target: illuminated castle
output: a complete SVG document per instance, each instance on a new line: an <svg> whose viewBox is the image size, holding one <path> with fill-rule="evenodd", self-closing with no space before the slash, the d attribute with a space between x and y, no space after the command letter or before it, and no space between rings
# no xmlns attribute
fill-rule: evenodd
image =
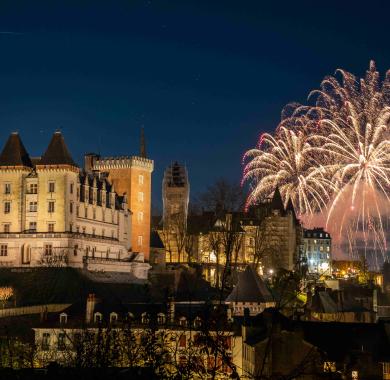
<svg viewBox="0 0 390 380"><path fill-rule="evenodd" d="M71 157L61 133L55 132L45 153L40 158L30 158L18 134L11 134L0 156L0 265L13 267L44 266L68 266L90 270L130 273L139 279L147 279L149 264L144 263L144 255L149 255L143 241L138 247L134 247L134 235L141 234L133 221L134 213L140 209L134 199L134 189L140 192L142 174L145 188L144 197L145 207L150 206L150 176L153 166L153 161L140 157L110 159L111 166L107 160L100 160L94 155L86 155L87 163L94 161L96 167L86 167L84 171L78 167ZM129 174L119 181L116 170L111 171L111 167L124 169ZM104 171L96 168L101 165Z"/></svg>

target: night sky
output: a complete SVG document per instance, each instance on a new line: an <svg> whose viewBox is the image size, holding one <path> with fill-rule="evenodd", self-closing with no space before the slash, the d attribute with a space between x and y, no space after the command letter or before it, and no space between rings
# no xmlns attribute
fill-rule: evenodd
<svg viewBox="0 0 390 380"><path fill-rule="evenodd" d="M232 1L111 1L44 2L0 1L0 142L2 146L10 131L19 131L30 155L42 155L54 130L61 128L74 158L81 164L84 152L95 151L105 156L138 154L140 128L145 127L148 155L155 160L153 199L156 205L160 203L162 171L173 160L185 162L189 171L192 194L197 194L221 176L238 182L241 175L241 157L245 150L255 145L260 131L273 131L279 120L282 107L290 101L304 102L309 91L318 86L323 77L341 67L360 75L364 74L370 59L374 59L382 75L390 66L390 7L373 1L359 6L359 2L294 2Z"/></svg>

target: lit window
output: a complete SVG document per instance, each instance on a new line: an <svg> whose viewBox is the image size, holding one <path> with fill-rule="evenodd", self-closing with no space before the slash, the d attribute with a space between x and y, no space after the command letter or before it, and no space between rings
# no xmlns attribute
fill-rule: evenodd
<svg viewBox="0 0 390 380"><path fill-rule="evenodd" d="M141 211L139 211L137 217L138 221L141 222L143 221L143 212Z"/></svg>
<svg viewBox="0 0 390 380"><path fill-rule="evenodd" d="M8 245L4 244L1 244L0 247L0 256L7 256L8 254Z"/></svg>
<svg viewBox="0 0 390 380"><path fill-rule="evenodd" d="M138 246L142 246L143 238L141 235L139 236L138 237Z"/></svg>
<svg viewBox="0 0 390 380"><path fill-rule="evenodd" d="M32 231L36 231L37 227L37 224L34 220L33 222L29 222L29 230Z"/></svg>
<svg viewBox="0 0 390 380"><path fill-rule="evenodd" d="M102 314L98 312L97 311L94 315L94 319L95 323L103 322L102 321Z"/></svg>
<svg viewBox="0 0 390 380"><path fill-rule="evenodd" d="M49 213L53 213L55 209L55 205L54 207L55 203L53 201L49 201L51 202L48 202L48 211Z"/></svg>
<svg viewBox="0 0 390 380"><path fill-rule="evenodd" d="M4 233L9 233L10 231L10 224L4 224Z"/></svg>
<svg viewBox="0 0 390 380"><path fill-rule="evenodd" d="M48 232L52 233L53 231L54 233L54 223L48 223Z"/></svg>
<svg viewBox="0 0 390 380"><path fill-rule="evenodd" d="M118 318L118 314L114 312L110 313L110 323L114 323L117 322Z"/></svg>
<svg viewBox="0 0 390 380"><path fill-rule="evenodd" d="M11 192L11 185L10 183L6 183L5 185L4 192L6 194L10 194Z"/></svg>
<svg viewBox="0 0 390 380"><path fill-rule="evenodd" d="M10 213L11 209L11 202L4 202L4 213Z"/></svg>
<svg viewBox="0 0 390 380"><path fill-rule="evenodd" d="M55 191L55 183L53 182L49 182L49 193L54 193Z"/></svg>
<svg viewBox="0 0 390 380"><path fill-rule="evenodd" d="M187 325L187 319L184 317L180 317L179 321L179 325L182 327L186 327Z"/></svg>
<svg viewBox="0 0 390 380"><path fill-rule="evenodd" d="M29 205L29 211L32 212L37 212L37 203L36 201L34 202L30 202Z"/></svg>
<svg viewBox="0 0 390 380"><path fill-rule="evenodd" d="M143 314L142 312L141 319L141 323L146 324L149 322L149 317L147 313L145 311Z"/></svg>
<svg viewBox="0 0 390 380"><path fill-rule="evenodd" d="M138 195L138 200L139 202L143 202L144 200L144 193L143 192L139 192Z"/></svg>
<svg viewBox="0 0 390 380"><path fill-rule="evenodd" d="M141 183L141 186L144 182L144 177L141 173L138 177L138 181L140 185Z"/></svg>

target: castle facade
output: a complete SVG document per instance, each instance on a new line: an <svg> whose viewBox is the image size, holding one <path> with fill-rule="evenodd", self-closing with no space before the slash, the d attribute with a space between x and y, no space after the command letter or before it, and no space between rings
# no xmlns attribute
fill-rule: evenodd
<svg viewBox="0 0 390 380"><path fill-rule="evenodd" d="M133 248L132 225L133 214L127 193L117 191L109 171L80 169L72 159L61 133L57 131L53 136L45 153L39 158L30 158L18 134L11 134L0 156L0 265L11 267L50 266L67 266L92 270L116 272L127 272L139 279L147 279L149 264L144 263L144 254L149 251ZM126 178L130 183L133 178Z"/></svg>

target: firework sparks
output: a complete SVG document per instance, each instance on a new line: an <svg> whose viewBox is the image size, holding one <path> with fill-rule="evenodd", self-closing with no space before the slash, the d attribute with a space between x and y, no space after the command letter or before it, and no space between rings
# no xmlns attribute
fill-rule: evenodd
<svg viewBox="0 0 390 380"><path fill-rule="evenodd" d="M303 217L321 214L326 216L327 226L336 227L341 240L346 235L350 253L363 241L365 248L385 254L387 249L385 227L389 215L390 155L390 70L382 83L372 60L365 77L358 82L353 74L342 70L336 71L342 76L340 81L334 76L326 77L321 84L320 89L312 92L308 97L316 99L313 105L292 104L287 106L282 115L282 120L273 136L268 134L263 135L257 148L249 150L244 157L245 163L243 181L250 184L251 190L248 199L248 205L263 201L271 196L276 186L280 188L285 205L290 198L298 213Z"/></svg>

